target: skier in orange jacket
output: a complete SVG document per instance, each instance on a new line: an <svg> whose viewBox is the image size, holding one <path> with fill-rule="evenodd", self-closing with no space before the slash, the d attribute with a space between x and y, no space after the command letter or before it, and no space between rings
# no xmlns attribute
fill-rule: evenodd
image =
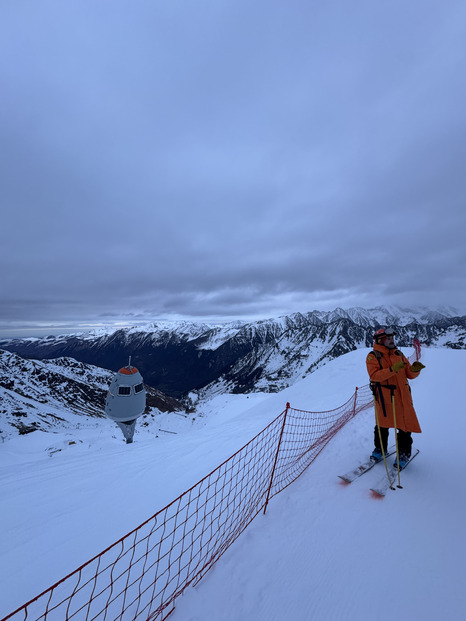
<svg viewBox="0 0 466 621"><path fill-rule="evenodd" d="M411 365L407 359L395 346L394 339L396 333L390 329L380 329L375 332L373 349L366 358L366 364L375 398L379 425L382 439L383 451L387 453L387 445L390 428L394 428L392 397L394 397L396 424L398 431L398 446L400 461L400 469L405 466L411 455L412 440L411 433L422 433L413 405L410 386L407 380L416 378L424 367L418 360ZM378 461L383 457L377 423L374 430L374 450L370 458Z"/></svg>

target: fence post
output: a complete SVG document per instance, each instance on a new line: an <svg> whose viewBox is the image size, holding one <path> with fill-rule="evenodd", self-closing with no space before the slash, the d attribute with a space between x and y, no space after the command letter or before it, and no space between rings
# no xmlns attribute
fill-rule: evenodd
<svg viewBox="0 0 466 621"><path fill-rule="evenodd" d="M287 402L282 425L279 438L278 444L271 476L268 490L263 513L265 514L268 504L274 476L275 471L282 439L286 422L287 416L288 411L290 407L290 403Z"/></svg>
<svg viewBox="0 0 466 621"><path fill-rule="evenodd" d="M354 396L353 413L353 418L356 414L356 407L357 401L358 387L356 387L355 390Z"/></svg>

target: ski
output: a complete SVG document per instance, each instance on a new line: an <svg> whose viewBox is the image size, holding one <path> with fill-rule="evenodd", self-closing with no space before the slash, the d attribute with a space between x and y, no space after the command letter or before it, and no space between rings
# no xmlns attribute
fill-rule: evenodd
<svg viewBox="0 0 466 621"><path fill-rule="evenodd" d="M383 463L383 459L378 462L370 459L369 459L357 467L347 473L343 475L338 475L344 482L349 484L374 467L378 463ZM396 450L395 445L388 450L385 456L387 458L395 454Z"/></svg>
<svg viewBox="0 0 466 621"><path fill-rule="evenodd" d="M371 488L371 492L378 496L384 497L389 489L394 490L397 488L398 472L396 466L392 466L389 471L390 481L389 480L386 471L383 478L381 477L377 485ZM413 453L411 457L401 472L405 470L408 465L419 453L419 449L416 449Z"/></svg>

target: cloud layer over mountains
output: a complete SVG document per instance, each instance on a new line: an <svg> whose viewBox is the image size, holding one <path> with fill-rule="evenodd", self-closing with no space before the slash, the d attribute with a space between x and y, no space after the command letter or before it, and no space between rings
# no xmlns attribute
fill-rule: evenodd
<svg viewBox="0 0 466 621"><path fill-rule="evenodd" d="M453 305L466 312L465 234L466 89L465 4L460 0L443 3L427 0L385 3L355 2L208 0L202 3L170 2L69 2L28 0L0 5L0 139L0 196L2 211L0 335L45 334L120 322L126 325L166 317L210 318L271 317L296 311L385 304Z"/></svg>

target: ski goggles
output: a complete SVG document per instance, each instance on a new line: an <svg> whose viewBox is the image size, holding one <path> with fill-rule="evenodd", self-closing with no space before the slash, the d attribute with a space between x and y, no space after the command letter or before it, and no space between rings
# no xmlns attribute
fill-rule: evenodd
<svg viewBox="0 0 466 621"><path fill-rule="evenodd" d="M392 337L396 336L396 334L395 330L391 328L386 328L388 329L380 329L375 332L374 337L376 339L380 339L388 337Z"/></svg>

